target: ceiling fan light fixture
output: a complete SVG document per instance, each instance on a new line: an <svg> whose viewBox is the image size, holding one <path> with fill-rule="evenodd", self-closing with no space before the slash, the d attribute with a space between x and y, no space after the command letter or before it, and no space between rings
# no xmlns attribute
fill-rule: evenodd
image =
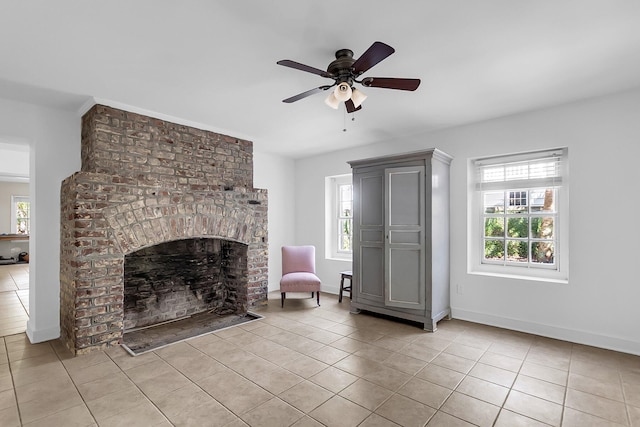
<svg viewBox="0 0 640 427"><path fill-rule="evenodd" d="M359 90L354 88L352 91L351 99L354 104L354 108L358 108L367 97L363 92Z"/></svg>
<svg viewBox="0 0 640 427"><path fill-rule="evenodd" d="M358 59L353 59L353 52L349 49L341 49L335 52L336 59L327 66L326 70L313 67L290 60L279 60L276 64L321 76L333 80L332 84L319 86L283 100L286 103L291 103L307 97L319 92L326 91L333 88L325 100L325 104L337 110L340 103L344 101L346 110L349 114L360 110L367 96L354 87L354 82L366 87L411 91L415 91L420 84L420 79L406 78L368 77L358 80L366 72L374 66L395 52L392 47L376 40Z"/></svg>
<svg viewBox="0 0 640 427"><path fill-rule="evenodd" d="M352 90L350 86L347 82L342 82L336 86L333 93L335 97L338 101L342 102L346 101L351 98L352 94Z"/></svg>
<svg viewBox="0 0 640 427"><path fill-rule="evenodd" d="M336 97L332 91L327 97L324 102L329 106L334 109L338 109L340 102Z"/></svg>

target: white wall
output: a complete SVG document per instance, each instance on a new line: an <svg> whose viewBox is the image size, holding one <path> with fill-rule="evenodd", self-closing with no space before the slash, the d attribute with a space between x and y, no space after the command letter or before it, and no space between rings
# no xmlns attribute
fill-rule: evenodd
<svg viewBox="0 0 640 427"><path fill-rule="evenodd" d="M30 184L29 191L31 199L31 234L29 243L30 263L30 318L27 325L27 334L32 342L39 342L57 338L59 334L59 307L60 191L61 181L74 172L80 169L80 119L76 113L0 99L0 139L30 146Z"/></svg>
<svg viewBox="0 0 640 427"><path fill-rule="evenodd" d="M351 170L346 161L356 159L359 155L347 150L298 160L295 165L295 175L296 187L295 198L296 202L295 211L296 220L295 227L296 244L303 245L314 245L316 249L316 273L322 282L322 291L337 294L339 290L340 272L351 269L351 262L341 260L325 258L326 251L325 240L325 177L346 174L350 174Z"/></svg>
<svg viewBox="0 0 640 427"><path fill-rule="evenodd" d="M263 153L254 152L254 187L268 189L268 222L269 264L269 291L279 290L279 282L282 270L281 261L281 246L294 244L294 226L295 222L294 205L295 182L294 177L294 160Z"/></svg>
<svg viewBox="0 0 640 427"><path fill-rule="evenodd" d="M632 353L640 355L640 291L635 264L639 255L635 220L637 216L637 184L640 180L640 145L637 140L640 133L640 90L621 94L407 138L298 160L296 164L296 241L300 244L315 244L320 254L324 253L323 215L324 211L324 176L351 172L346 161L386 154L436 147L454 156L451 171L451 304L454 317ZM467 162L471 158L561 146L569 147L570 191L570 268L568 285L472 275L467 272ZM340 272L351 264L318 258L318 273L323 282L323 290L336 291Z"/></svg>

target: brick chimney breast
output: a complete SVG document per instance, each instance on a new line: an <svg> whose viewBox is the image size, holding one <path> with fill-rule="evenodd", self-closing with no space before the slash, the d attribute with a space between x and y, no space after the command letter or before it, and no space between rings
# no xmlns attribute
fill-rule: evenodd
<svg viewBox="0 0 640 427"><path fill-rule="evenodd" d="M82 117L81 169L63 181L61 191L61 229L60 304L61 338L75 355L120 344L124 330L124 272L125 256L148 247L185 239L219 239L246 245L246 265L246 290L237 298L242 310L266 304L268 280L267 190L253 188L252 142L96 104Z"/></svg>

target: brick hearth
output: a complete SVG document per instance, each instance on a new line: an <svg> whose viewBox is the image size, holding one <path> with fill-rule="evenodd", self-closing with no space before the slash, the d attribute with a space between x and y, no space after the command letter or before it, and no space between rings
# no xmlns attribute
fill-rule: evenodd
<svg viewBox="0 0 640 427"><path fill-rule="evenodd" d="M60 276L61 338L75 355L120 344L122 339L124 323L124 256L144 248L173 240L200 238L224 239L247 245L247 288L239 297L241 309L266 304L268 282L267 191L253 188L253 159L251 142L100 105L96 105L82 117L82 169L63 181L61 193L61 263Z"/></svg>

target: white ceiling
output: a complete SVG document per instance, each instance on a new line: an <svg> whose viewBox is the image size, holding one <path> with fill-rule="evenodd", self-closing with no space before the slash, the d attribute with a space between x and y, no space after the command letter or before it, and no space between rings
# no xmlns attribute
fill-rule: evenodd
<svg viewBox="0 0 640 427"><path fill-rule="evenodd" d="M102 1L69 0L3 1L0 10L0 97L78 110L87 97L164 115L253 141L255 150L298 157L400 137L620 91L640 86L640 2L636 0L517 0L306 1L121 0ZM363 76L420 78L423 82L416 93L365 87L368 98L353 122L343 109L333 110L325 105L323 93L286 105L280 100L332 81L319 76L276 65L279 59L289 59L323 69L333 60L336 49L350 48L359 56L375 41L386 42L397 51Z"/></svg>

